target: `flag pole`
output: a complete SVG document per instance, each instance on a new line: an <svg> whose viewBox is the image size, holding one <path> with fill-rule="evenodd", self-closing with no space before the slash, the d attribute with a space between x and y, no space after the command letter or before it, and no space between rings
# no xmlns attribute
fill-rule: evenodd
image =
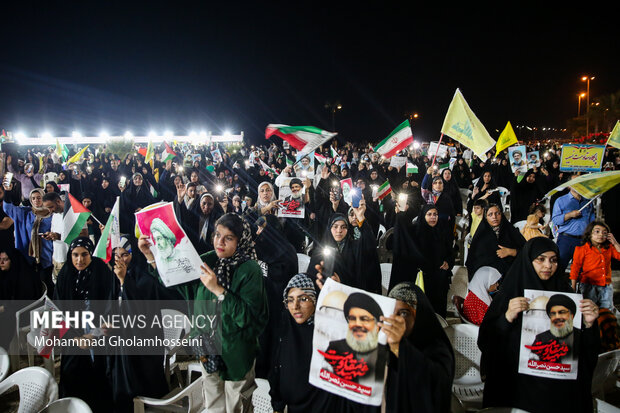
<svg viewBox="0 0 620 413"><path fill-rule="evenodd" d="M100 221L91 213L90 217L94 219L99 225L106 226Z"/></svg>
<svg viewBox="0 0 620 413"><path fill-rule="evenodd" d="M583 210L594 201L600 197L601 197L602 194L599 194L594 197L581 208L578 210L581 212Z"/></svg>
<svg viewBox="0 0 620 413"><path fill-rule="evenodd" d="M435 155L433 156L433 160L431 165L431 169L432 169L435 163L436 158L442 141L443 135L443 133L442 132L440 138Z"/></svg>

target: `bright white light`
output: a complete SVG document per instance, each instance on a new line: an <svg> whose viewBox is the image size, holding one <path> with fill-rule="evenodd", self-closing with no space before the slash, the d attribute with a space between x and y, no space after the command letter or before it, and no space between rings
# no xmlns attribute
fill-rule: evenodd
<svg viewBox="0 0 620 413"><path fill-rule="evenodd" d="M216 192L222 192L223 190L223 186L218 184L215 189L216 189Z"/></svg>
<svg viewBox="0 0 620 413"><path fill-rule="evenodd" d="M226 130L225 132L224 130L223 136L226 137L230 137L231 135L230 131Z"/></svg>
<svg viewBox="0 0 620 413"><path fill-rule="evenodd" d="M172 138L173 136L173 132L169 130L166 130L164 133L164 137L168 138Z"/></svg>
<svg viewBox="0 0 620 413"><path fill-rule="evenodd" d="M323 250L323 255L328 256L331 254L331 250L327 247L326 246Z"/></svg>
<svg viewBox="0 0 620 413"><path fill-rule="evenodd" d="M72 137L75 138L81 138L82 136L80 132L78 131L73 131L72 133Z"/></svg>
<svg viewBox="0 0 620 413"><path fill-rule="evenodd" d="M18 132L15 134L15 138L18 140L26 138L26 135L22 132Z"/></svg>
<svg viewBox="0 0 620 413"><path fill-rule="evenodd" d="M197 133L195 131L191 131L189 134L190 139L191 138L195 138L197 137Z"/></svg>
<svg viewBox="0 0 620 413"><path fill-rule="evenodd" d="M420 143L415 141L414 140L413 147L414 149L418 149L420 147Z"/></svg>
<svg viewBox="0 0 620 413"><path fill-rule="evenodd" d="M103 131L101 132L100 132L99 136L102 138L109 138L109 135L107 131Z"/></svg>
<svg viewBox="0 0 620 413"><path fill-rule="evenodd" d="M245 164L246 168L249 167L250 163L250 161L249 160L245 160Z"/></svg>
<svg viewBox="0 0 620 413"><path fill-rule="evenodd" d="M45 132L40 136L45 139L50 139L52 138L52 134L49 132Z"/></svg>
<svg viewBox="0 0 620 413"><path fill-rule="evenodd" d="M155 138L157 136L156 132L152 131L151 130L148 134L148 137L151 138Z"/></svg>
<svg viewBox="0 0 620 413"><path fill-rule="evenodd" d="M126 131L124 135L125 138L132 138L133 136L132 132L128 131Z"/></svg>
<svg viewBox="0 0 620 413"><path fill-rule="evenodd" d="M201 131L199 135L200 135L201 138L206 138L207 136L207 132L203 130L204 131Z"/></svg>

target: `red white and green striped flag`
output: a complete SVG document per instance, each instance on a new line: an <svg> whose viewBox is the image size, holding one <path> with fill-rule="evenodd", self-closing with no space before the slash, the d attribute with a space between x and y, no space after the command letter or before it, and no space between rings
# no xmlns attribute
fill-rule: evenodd
<svg viewBox="0 0 620 413"><path fill-rule="evenodd" d="M412 131L408 120L405 120L387 137L374 148L374 151L387 158L389 158L395 155L400 151L404 149L409 145L413 143Z"/></svg>
<svg viewBox="0 0 620 413"><path fill-rule="evenodd" d="M165 148L161 156L161 161L164 163L175 158L177 155L172 149L166 142L164 142Z"/></svg>
<svg viewBox="0 0 620 413"><path fill-rule="evenodd" d="M332 158L334 159L338 157L339 157L338 153L330 144L330 153Z"/></svg>
<svg viewBox="0 0 620 413"><path fill-rule="evenodd" d="M288 157L286 157L286 162L287 166L293 166L294 162L293 160Z"/></svg>
<svg viewBox="0 0 620 413"><path fill-rule="evenodd" d="M119 207L119 197L116 197L116 200L107 221L104 229L102 232L101 237L95 249L94 256L103 259L107 264L111 259L113 249L120 245Z"/></svg>
<svg viewBox="0 0 620 413"><path fill-rule="evenodd" d="M289 143L292 146L299 152L303 154L300 158L312 152L317 148L338 134L334 132L329 132L313 126L292 126L280 124L269 124L266 129L265 134L266 139L268 139L274 135L278 136Z"/></svg>
<svg viewBox="0 0 620 413"><path fill-rule="evenodd" d="M325 164L327 160L328 159L324 156L320 154L315 152L314 156L317 161L321 164Z"/></svg>
<svg viewBox="0 0 620 413"><path fill-rule="evenodd" d="M407 161L406 168L406 173L418 173L418 167L412 163Z"/></svg>
<svg viewBox="0 0 620 413"><path fill-rule="evenodd" d="M69 202L65 202L65 210L63 218L63 228L62 241L69 244L78 237L81 231L84 227L88 219L92 213L79 201L69 193L67 193Z"/></svg>
<svg viewBox="0 0 620 413"><path fill-rule="evenodd" d="M386 196L392 192L391 185L390 187L389 181L386 180L377 190L377 197L381 200L383 200Z"/></svg>
<svg viewBox="0 0 620 413"><path fill-rule="evenodd" d="M270 167L263 161L259 159L260 161L261 167L267 172L271 172L275 174L276 175L278 175L277 171L274 169Z"/></svg>

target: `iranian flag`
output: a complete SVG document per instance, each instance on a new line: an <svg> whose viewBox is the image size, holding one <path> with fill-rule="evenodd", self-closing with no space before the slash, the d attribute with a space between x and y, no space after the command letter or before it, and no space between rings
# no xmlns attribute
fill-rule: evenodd
<svg viewBox="0 0 620 413"><path fill-rule="evenodd" d="M78 237L81 231L84 227L88 219L92 213L79 201L69 193L67 193L69 202L65 201L65 210L63 218L63 228L62 241L69 244Z"/></svg>
<svg viewBox="0 0 620 413"><path fill-rule="evenodd" d="M324 156L320 154L315 152L314 156L317 161L321 164L325 164L327 160L328 159Z"/></svg>
<svg viewBox="0 0 620 413"><path fill-rule="evenodd" d="M411 162L407 162L406 167L406 173L418 173L418 167L412 163Z"/></svg>
<svg viewBox="0 0 620 413"><path fill-rule="evenodd" d="M166 142L164 142L165 148L161 156L161 161L164 163L175 158L177 155L172 149Z"/></svg>
<svg viewBox="0 0 620 413"><path fill-rule="evenodd" d="M411 128L408 120L405 120L387 137L374 148L373 150L386 158L390 158L409 145L413 143L413 138Z"/></svg>
<svg viewBox="0 0 620 413"><path fill-rule="evenodd" d="M265 134L266 139L268 139L274 135L278 136L295 148L299 152L306 155L312 152L317 148L334 137L337 133L333 132L329 132L313 126L292 126L280 124L269 124L266 129Z"/></svg>
<svg viewBox="0 0 620 413"><path fill-rule="evenodd" d="M111 259L113 249L119 246L120 242L119 211L119 197L116 197L116 200L103 231L102 232L101 237L95 249L94 256L103 259L107 264Z"/></svg>
<svg viewBox="0 0 620 413"><path fill-rule="evenodd" d="M377 197L381 200L382 200L388 195L392 192L391 185L390 187L389 181L385 181L377 190Z"/></svg>

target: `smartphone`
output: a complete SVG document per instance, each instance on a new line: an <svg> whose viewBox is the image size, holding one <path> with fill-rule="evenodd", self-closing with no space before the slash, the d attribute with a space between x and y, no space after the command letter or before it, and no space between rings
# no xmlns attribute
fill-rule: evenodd
<svg viewBox="0 0 620 413"><path fill-rule="evenodd" d="M11 172L7 172L4 177L4 181L3 183L4 187L8 189L12 181L13 177L14 174Z"/></svg>
<svg viewBox="0 0 620 413"><path fill-rule="evenodd" d="M398 206L401 211L405 211L406 206L407 202L408 196L407 194L402 194L401 192L398 197Z"/></svg>
<svg viewBox="0 0 620 413"><path fill-rule="evenodd" d="M323 252L323 268L322 275L326 278L333 276L336 254L336 249L332 247L324 247Z"/></svg>
<svg viewBox="0 0 620 413"><path fill-rule="evenodd" d="M261 216L257 218L256 222L255 222L257 227L261 226L262 227L266 226L266 220L264 216Z"/></svg>
<svg viewBox="0 0 620 413"><path fill-rule="evenodd" d="M125 187L127 178L123 176L122 176L119 183L121 187Z"/></svg>
<svg viewBox="0 0 620 413"><path fill-rule="evenodd" d="M360 190L358 187L357 189L353 189L351 190L352 198L352 207L354 208L358 208L361 200L362 199L362 195Z"/></svg>

